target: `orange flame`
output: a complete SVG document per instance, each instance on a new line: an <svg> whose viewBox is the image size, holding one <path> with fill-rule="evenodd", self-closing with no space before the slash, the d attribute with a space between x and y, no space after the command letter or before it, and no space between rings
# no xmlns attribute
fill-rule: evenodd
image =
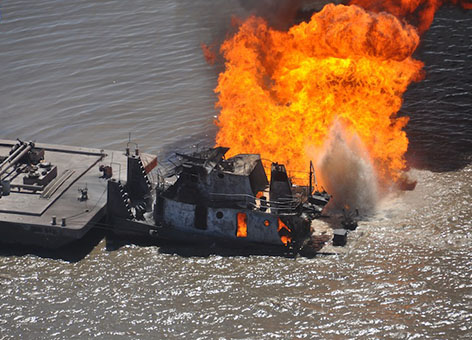
<svg viewBox="0 0 472 340"><path fill-rule="evenodd" d="M238 214L237 212L237 232L236 236L239 238L243 238L247 237L247 217L246 213L239 212Z"/></svg>
<svg viewBox="0 0 472 340"><path fill-rule="evenodd" d="M468 9L468 10L472 9L472 1L470 0L451 0L451 2L455 4L459 3L464 9Z"/></svg>
<svg viewBox="0 0 472 340"><path fill-rule="evenodd" d="M287 246L289 242L293 241L292 240L290 236L287 236L291 234L291 230L279 217L278 219L278 227L277 231L279 232L279 235L282 231L282 235L280 237L281 241Z"/></svg>
<svg viewBox="0 0 472 340"><path fill-rule="evenodd" d="M419 44L419 36L415 28L384 12L378 14L366 11L360 7L328 4L320 12L313 15L310 21L291 27L287 33L271 29L262 18L251 17L241 24L237 33L222 44L221 51L226 60L224 73L220 74L216 91L219 99L217 105L221 110L216 123L219 128L215 144L231 146L230 154L253 152L261 153L262 157L283 162L291 169L306 169L310 160L306 150L321 148L333 123L338 120L348 132L357 134L367 149L381 179L397 178L405 165L404 154L407 150L408 140L403 129L408 122L408 117L396 117L402 103L402 96L410 82L421 79L423 63L410 57Z"/></svg>
<svg viewBox="0 0 472 340"><path fill-rule="evenodd" d="M368 0L350 0L348 4L357 5L372 12L387 12L392 14L399 18L404 18L419 28L417 30L421 33L425 32L430 26L434 18L435 12L445 3L460 4L465 9L472 9L472 3L468 0L388 0L378 1Z"/></svg>

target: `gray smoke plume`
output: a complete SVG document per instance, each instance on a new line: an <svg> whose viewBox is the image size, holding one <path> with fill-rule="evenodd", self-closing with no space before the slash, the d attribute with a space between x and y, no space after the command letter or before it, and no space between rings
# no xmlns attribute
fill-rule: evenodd
<svg viewBox="0 0 472 340"><path fill-rule="evenodd" d="M256 1L252 0L239 0L242 7L251 13L266 19L271 27L278 29L286 29L293 24L298 11L300 10L305 0L260 0Z"/></svg>
<svg viewBox="0 0 472 340"><path fill-rule="evenodd" d="M319 11L328 3L341 3L343 0L256 0L239 0L241 7L251 13L266 19L271 27L278 29L286 30L294 24L303 21L308 21L313 13Z"/></svg>
<svg viewBox="0 0 472 340"><path fill-rule="evenodd" d="M377 178L369 157L358 136L346 132L338 121L331 129L329 138L326 142L321 157L319 158L318 167L321 173L326 190L333 196L331 205L331 209L340 210L346 207L352 211L358 209L363 214L372 212L376 205L378 198Z"/></svg>

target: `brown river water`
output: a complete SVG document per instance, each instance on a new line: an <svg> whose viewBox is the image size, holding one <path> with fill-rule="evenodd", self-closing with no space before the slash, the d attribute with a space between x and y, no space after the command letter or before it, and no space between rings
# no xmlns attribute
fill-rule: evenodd
<svg viewBox="0 0 472 340"><path fill-rule="evenodd" d="M445 6L439 12L415 56L425 62L426 79L408 89L402 110L412 117L407 130L411 143L407 158L412 167L410 174L419 181L414 191L392 194L379 203L376 213L363 220L356 231L351 233L343 254L292 259L268 256L227 256L220 254L195 254L154 246L126 245L116 250L106 250L105 241L92 235L88 251L78 260L17 248L0 247L0 339L315 339L384 339L467 339L472 338L472 25L472 12ZM246 16L250 7L246 1L160 0L111 1L2 0L0 6L0 139L33 139L43 142L122 150L130 132L143 151L163 155L174 149L189 150L194 144L211 145L216 132L213 121L216 114L214 89L221 66L210 66L203 59L200 43L220 42L230 25L231 15Z"/></svg>

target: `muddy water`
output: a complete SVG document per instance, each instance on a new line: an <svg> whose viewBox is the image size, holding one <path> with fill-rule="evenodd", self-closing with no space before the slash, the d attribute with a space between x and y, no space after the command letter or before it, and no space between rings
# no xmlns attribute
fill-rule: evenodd
<svg viewBox="0 0 472 340"><path fill-rule="evenodd" d="M408 158L418 182L416 191L392 195L380 204L377 214L362 222L350 236L345 254L297 260L264 256L188 256L153 246L143 247L129 245L115 251L106 251L103 240L77 263L4 248L0 260L0 339L33 338L49 339L90 338L189 338L291 339L314 338L401 338L472 338L472 168L470 161L472 146L472 81L471 56L472 18L469 13L452 8L442 8L416 56L426 62L427 79L410 87L402 111L412 117L408 129L411 142ZM216 41L225 35L232 14L245 15L247 7L236 1L227 1L216 4L205 1L82 1L66 2L54 0L34 1L7 1L0 2L0 136L95 147L121 148L130 131L143 150L160 153L176 146L185 149L196 143L211 144L215 131L212 125L215 98L212 92L218 71L206 64L201 54L200 43Z"/></svg>

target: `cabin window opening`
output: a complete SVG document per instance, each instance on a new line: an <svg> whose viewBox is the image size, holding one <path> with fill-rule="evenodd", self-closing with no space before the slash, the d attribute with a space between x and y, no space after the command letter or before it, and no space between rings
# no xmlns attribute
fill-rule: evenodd
<svg viewBox="0 0 472 340"><path fill-rule="evenodd" d="M219 211L216 213L216 217L219 219L222 219L224 215L223 216L223 212Z"/></svg>
<svg viewBox="0 0 472 340"><path fill-rule="evenodd" d="M264 225L267 227L271 226L270 225L270 221L268 220L264 220Z"/></svg>
<svg viewBox="0 0 472 340"><path fill-rule="evenodd" d="M236 236L239 238L243 238L247 237L247 217L246 213L242 213L241 212L237 213L237 227Z"/></svg>
<svg viewBox="0 0 472 340"><path fill-rule="evenodd" d="M196 206L195 213L195 217L194 224L195 228L203 230L207 230L207 207L205 206Z"/></svg>
<svg viewBox="0 0 472 340"><path fill-rule="evenodd" d="M283 243L287 246L292 240L291 235L292 237L292 231L279 217L278 219L278 232L282 243Z"/></svg>

